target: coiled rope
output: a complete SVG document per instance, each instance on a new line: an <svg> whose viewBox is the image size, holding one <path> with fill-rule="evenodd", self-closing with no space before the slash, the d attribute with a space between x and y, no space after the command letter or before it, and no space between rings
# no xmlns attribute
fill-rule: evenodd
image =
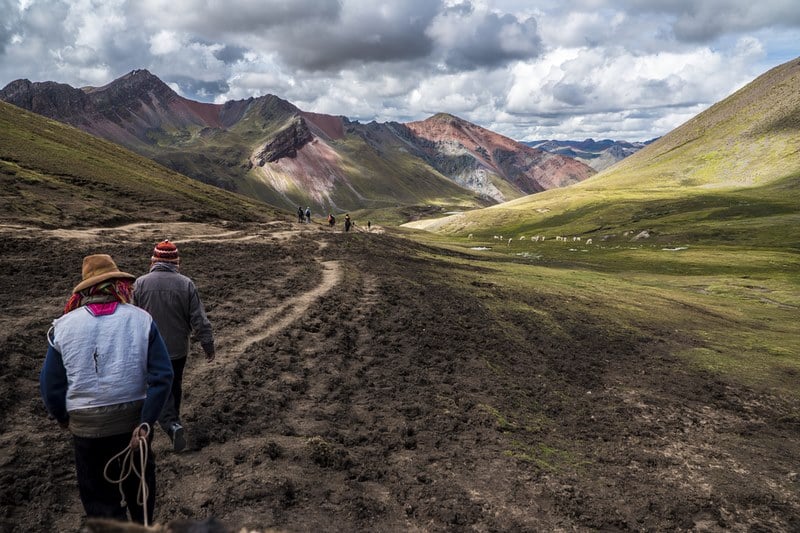
<svg viewBox="0 0 800 533"><path fill-rule="evenodd" d="M110 459L105 466L103 474L106 480L111 483L117 484L121 497L120 503L123 508L127 506L126 498L121 484L133 473L139 478L139 487L137 491L137 502L144 510L144 526L149 527L147 503L148 497L148 489L145 476L148 452L148 445L147 438L151 429L149 423L142 423L134 429L132 436L131 443L122 451ZM122 464L119 479L112 479L107 472L111 464L122 456ZM139 460L138 471L134 456L134 439L139 452ZM141 428L146 430L145 437L140 434Z"/></svg>

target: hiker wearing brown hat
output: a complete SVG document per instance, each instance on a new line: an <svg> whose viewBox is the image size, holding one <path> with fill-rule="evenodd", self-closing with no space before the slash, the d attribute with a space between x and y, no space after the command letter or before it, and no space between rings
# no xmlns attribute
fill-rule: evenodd
<svg viewBox="0 0 800 533"><path fill-rule="evenodd" d="M165 340L173 367L174 377L170 395L159 419L159 424L172 441L174 451L181 452L186 446L185 431L180 418L183 374L190 346L190 336L193 332L199 340L209 362L215 358L213 332L197 289L193 281L188 277L179 273L181 260L177 246L168 239L156 244L151 256L151 264L149 273L138 278L134 284L134 292L135 304L149 312L157 324Z"/></svg>
<svg viewBox="0 0 800 533"><path fill-rule="evenodd" d="M126 504L121 504L118 492L109 479L120 479L123 475L121 465L113 457L140 440L153 439L149 428L155 423L168 396L173 375L166 346L153 319L145 312L130 304L133 275L120 271L110 255L98 254L84 257L82 269L82 280L75 288L65 307L63 316L55 320L48 334L49 346L40 376L40 390L47 410L62 426L72 432L80 497L87 516L126 520L128 511L133 520L141 523L152 521L155 493L155 462L152 453L147 456L144 476L149 495L146 501L137 500L137 480L131 479L121 484Z"/></svg>

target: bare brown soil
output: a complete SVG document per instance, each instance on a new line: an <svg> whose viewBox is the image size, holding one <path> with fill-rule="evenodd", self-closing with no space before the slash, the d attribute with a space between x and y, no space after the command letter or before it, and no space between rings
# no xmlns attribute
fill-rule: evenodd
<svg viewBox="0 0 800 533"><path fill-rule="evenodd" d="M199 350L189 358L184 414L190 449L175 455L160 431L154 442L158 468L157 521L215 518L230 527L288 531L800 531L798 485L800 421L796 404L692 369L671 356L672 334L650 325L649 334L616 332L585 321L569 302L548 300L538 294L514 295L492 282L485 264L458 268L438 260L436 252L387 234L344 233L286 222L260 226L180 224L62 232L0 226L0 531L76 531L84 522L76 487L69 435L47 418L38 394L38 374L46 349L45 333L79 276L83 255L109 252L124 271L144 274L153 243L167 236L179 243L186 273L198 284L218 339L218 361L206 363ZM543 328L532 315L511 310L497 314L495 303L516 298L555 310L562 326L559 336ZM468 291L444 280L454 275L476 279Z"/></svg>

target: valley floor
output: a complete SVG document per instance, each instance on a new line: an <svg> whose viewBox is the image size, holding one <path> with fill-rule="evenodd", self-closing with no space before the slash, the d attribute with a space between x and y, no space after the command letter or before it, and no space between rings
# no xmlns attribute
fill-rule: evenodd
<svg viewBox="0 0 800 533"><path fill-rule="evenodd" d="M724 531L795 531L800 529L800 416L795 399L775 396L690 367L673 355L674 332L652 325L647 335L596 327L562 301L538 301L559 317L557 336L535 314L500 308L515 297L490 278L486 264L443 262L437 250L375 231L346 234L320 226L281 222L259 225L145 224L120 228L64 232L0 226L0 476L0 531L76 531L83 525L69 435L46 417L38 392L38 375L46 350L45 333L79 277L83 255L109 252L123 271L144 274L153 244L168 236L181 248L184 273L195 279L217 335L218 360L208 365L198 351L190 356L185 382L184 415L190 449L174 455L160 430L154 444L158 468L157 522L215 517L230 527L287 531ZM468 280L462 288L449 277Z"/></svg>

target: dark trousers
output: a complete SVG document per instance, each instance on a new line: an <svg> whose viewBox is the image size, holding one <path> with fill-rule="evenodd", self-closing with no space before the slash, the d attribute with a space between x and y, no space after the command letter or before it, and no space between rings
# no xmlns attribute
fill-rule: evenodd
<svg viewBox="0 0 800 533"><path fill-rule="evenodd" d="M105 480L104 469L108 461L123 450L130 444L131 434L122 434L108 437L88 438L73 436L76 468L80 498L87 516L117 519L123 521L128 521L126 508L121 505L121 497L117 485ZM132 472L122 484L128 511L132 520L144 524L144 509L136 502L140 479ZM149 523L153 523L156 490L155 459L152 449L149 449L145 470L145 479L148 489L147 509ZM111 479L120 479L123 458L118 458L109 466L108 474ZM135 452L134 460L138 468L138 452Z"/></svg>
<svg viewBox="0 0 800 533"><path fill-rule="evenodd" d="M174 423L180 423L180 410L182 395L182 381L187 358L171 359L174 374L170 394L163 408L158 421L161 427L165 432L169 433L170 426Z"/></svg>

